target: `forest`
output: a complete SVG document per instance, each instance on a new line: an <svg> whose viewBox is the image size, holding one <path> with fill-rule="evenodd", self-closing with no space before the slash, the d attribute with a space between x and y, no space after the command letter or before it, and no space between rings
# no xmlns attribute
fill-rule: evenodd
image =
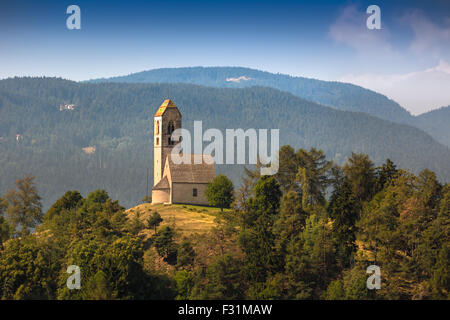
<svg viewBox="0 0 450 320"><path fill-rule="evenodd" d="M417 174L402 169L389 159L377 167L367 154L353 152L341 166L328 159L323 151L314 148L298 150L286 144L280 151L280 171L274 176L260 176L258 169L247 168L235 192L230 180L221 174L212 182L209 197L216 206L228 208L216 216L215 226L205 234L182 235L171 225L160 226L161 218L156 211L150 212L149 218L143 221L138 213L126 214L123 207L103 190L94 190L84 197L76 190L67 191L44 212L34 178L30 176L17 180L15 187L4 194L0 202L0 298L5 299L311 299L343 300L450 299L450 275L448 271L450 258L450 186L438 181L435 173L426 169ZM366 268L376 264L381 270L381 289L368 290ZM69 276L66 271L69 265L79 266L81 273L81 288L69 290L66 284Z"/></svg>
<svg viewBox="0 0 450 320"><path fill-rule="evenodd" d="M450 134L448 124L450 120L450 106L444 107L421 114L417 116L412 115L396 102L381 94L353 84L334 81L326 81L302 77L296 77L283 74L276 74L248 68L240 67L181 67L179 68L163 68L139 72L117 77L96 79L90 81L95 83L108 82L137 83L188 83L206 86L230 88L242 88L254 86L261 86L273 88L287 92L304 99L340 110L347 111L362 112L386 120L392 121L401 124L407 124L422 129L443 145L450 147Z"/></svg>
<svg viewBox="0 0 450 320"><path fill-rule="evenodd" d="M344 111L324 106L272 88L262 87L234 88L214 88L190 84L138 83L81 83L55 78L13 78L0 81L0 195L14 187L14 181L28 174L33 174L45 211L60 197L61 190L78 190L85 198L92 190L103 189L126 208L134 207L147 193L147 169L150 189L153 181L153 152L152 148L153 126L153 115L161 103L168 97L174 101L183 116L183 127L191 131L194 120L202 120L203 128L232 129L280 129L280 145L288 144L296 148L309 149L313 147L323 150L326 156L336 164L343 165L352 151L368 154L376 165L381 165L388 157L401 168L409 169L414 175L427 168L436 173L438 179L444 183L450 180L450 150L419 129L411 126L392 122L359 112ZM237 187L244 172L243 166L216 165L216 172L226 174ZM65 105L74 105L73 109L64 109ZM360 101L355 97L352 105Z"/></svg>

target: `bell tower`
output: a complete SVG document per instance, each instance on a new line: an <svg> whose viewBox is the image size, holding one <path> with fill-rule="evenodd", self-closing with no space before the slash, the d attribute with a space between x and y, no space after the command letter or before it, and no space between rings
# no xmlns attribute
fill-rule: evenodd
<svg viewBox="0 0 450 320"><path fill-rule="evenodd" d="M166 99L157 110L154 116L154 186L162 179L165 162L167 156L171 151L175 144L171 139L171 135L174 130L181 128L182 124L182 116L174 102L170 99Z"/></svg>

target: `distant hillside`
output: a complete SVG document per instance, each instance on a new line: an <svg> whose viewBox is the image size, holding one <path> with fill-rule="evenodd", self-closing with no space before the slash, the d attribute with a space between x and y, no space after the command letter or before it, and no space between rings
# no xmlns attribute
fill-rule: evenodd
<svg viewBox="0 0 450 320"><path fill-rule="evenodd" d="M450 146L450 106L442 107L438 109L417 116L418 122L418 127L429 133L438 141L445 145Z"/></svg>
<svg viewBox="0 0 450 320"><path fill-rule="evenodd" d="M216 88L185 84L80 83L54 78L14 78L0 81L0 162L0 195L12 187L15 179L23 177L26 172L37 176L38 189L48 206L68 190L77 189L85 195L92 190L103 188L114 198L127 207L135 206L146 193L146 172L149 167L150 188L152 184L153 155L152 151L153 115L168 93L183 114L183 123L186 128L191 128L194 120L203 120L204 131L208 128L280 128L280 144L290 144L295 147L323 149L329 158L341 164L352 151L368 153L378 165L389 157L401 168L409 168L416 172L428 168L436 172L441 181L450 181L450 150L435 141L428 135L416 128L387 121L362 113L341 111L306 101L291 94L267 87L235 88ZM232 178L235 184L239 185L242 166L216 166L217 172L224 172ZM64 106L73 104L73 110L66 110Z"/></svg>
<svg viewBox="0 0 450 320"><path fill-rule="evenodd" d="M190 67L186 68L167 68L150 70L117 77L92 80L94 82L156 83L189 83L217 87L240 88L252 86L266 86L289 92L304 99L341 110L363 112L387 120L399 123L413 125L424 130L446 146L450 147L450 138L448 134L448 122L443 124L439 121L433 124L426 122L421 124L422 118L413 116L396 102L379 93L352 84L312 79L272 73L241 67Z"/></svg>
<svg viewBox="0 0 450 320"><path fill-rule="evenodd" d="M221 87L231 87L236 88L254 86L266 86L289 92L304 99L342 110L364 112L388 120L403 123L409 123L413 118L408 111L395 102L382 95L355 85L346 83L325 81L300 77L293 77L288 75L271 73L243 67L190 67L186 68L164 68L145 71L123 76L92 80L96 82L118 82L141 83L189 83L208 86Z"/></svg>

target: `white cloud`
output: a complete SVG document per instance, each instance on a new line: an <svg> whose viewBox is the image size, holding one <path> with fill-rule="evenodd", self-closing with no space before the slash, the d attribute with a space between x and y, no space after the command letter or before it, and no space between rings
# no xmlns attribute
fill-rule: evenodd
<svg viewBox="0 0 450 320"><path fill-rule="evenodd" d="M250 77L242 76L241 76L237 78L227 78L226 81L229 82L240 83L241 79L243 81L247 81L252 79Z"/></svg>
<svg viewBox="0 0 450 320"><path fill-rule="evenodd" d="M414 33L414 38L410 45L410 49L414 54L422 56L430 56L434 58L442 58L450 53L450 18L443 21L444 26L439 26L431 21L424 15L422 11L416 10L411 10L400 19L409 26Z"/></svg>
<svg viewBox="0 0 450 320"><path fill-rule="evenodd" d="M375 58L379 60L382 59L388 59L392 60L394 57L398 56L398 52L392 47L388 40L390 35L389 29L382 22L380 30L371 30L366 27L366 20L370 16L366 14L365 10L361 10L353 4L343 9L334 23L329 28L329 35L335 42L347 45L356 50L356 51L360 57L369 61Z"/></svg>
<svg viewBox="0 0 450 320"><path fill-rule="evenodd" d="M418 114L444 106L450 105L450 64L442 59L437 66L421 71L402 74L395 74L385 75L370 73L357 75L351 74L340 78L339 81L352 83L375 91L381 93L394 100L414 114Z"/></svg>
<svg viewBox="0 0 450 320"><path fill-rule="evenodd" d="M396 101L412 113L417 114L444 106L450 105L450 31L450 19L443 19L443 21L433 21L427 18L422 11L415 9L406 9L405 13L397 20L412 31L410 38L403 38L410 43L398 45L391 41L392 37L388 28L388 23L384 23L382 7L381 14L381 30L370 30L366 28L366 16L365 11L351 4L343 9L336 20L329 28L329 34L333 40L340 44L344 44L355 50L356 56L363 64L354 63L355 71L342 77L338 81L349 82L381 93ZM426 65L436 65L435 67L424 69ZM391 71L393 70L407 70L405 71Z"/></svg>

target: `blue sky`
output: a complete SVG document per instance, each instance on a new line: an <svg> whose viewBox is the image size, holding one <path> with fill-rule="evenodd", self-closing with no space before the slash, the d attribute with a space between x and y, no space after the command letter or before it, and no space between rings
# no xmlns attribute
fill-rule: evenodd
<svg viewBox="0 0 450 320"><path fill-rule="evenodd" d="M204 66L244 66L268 71L328 80L337 80L359 84L385 94L399 102L410 111L417 113L450 104L450 93L445 93L450 86L450 0L423 1L324 1L113 1L60 1L39 1L1 0L0 5L0 79L15 76L56 76L74 80L82 80L126 74L161 67ZM66 25L66 7L76 3L81 9L81 30L67 30ZM366 7L376 3L381 9L381 30L369 30L366 26Z"/></svg>

